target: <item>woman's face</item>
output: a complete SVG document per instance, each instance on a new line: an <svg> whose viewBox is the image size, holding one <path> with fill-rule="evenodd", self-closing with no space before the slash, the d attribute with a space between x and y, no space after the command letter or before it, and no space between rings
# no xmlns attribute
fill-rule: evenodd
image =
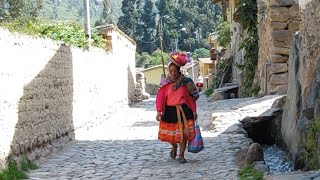
<svg viewBox="0 0 320 180"><path fill-rule="evenodd" d="M179 74L179 70L177 66L173 64L172 63L169 67L169 72L170 76L173 76L171 77L176 78Z"/></svg>

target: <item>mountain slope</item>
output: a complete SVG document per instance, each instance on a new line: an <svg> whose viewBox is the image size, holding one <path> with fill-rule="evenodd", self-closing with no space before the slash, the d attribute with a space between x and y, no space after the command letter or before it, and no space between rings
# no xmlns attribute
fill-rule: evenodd
<svg viewBox="0 0 320 180"><path fill-rule="evenodd" d="M47 19L56 20L61 20L76 21L80 23L83 23L84 19L84 2L81 0L44 0L43 3L43 8L40 14L40 17ZM101 18L103 9L104 8L103 1L104 0L90 0L90 10L91 22L92 26L94 25L97 20ZM122 0L116 0L118 1L111 0L112 18L113 22L117 22L118 21L118 17L121 16L121 4Z"/></svg>

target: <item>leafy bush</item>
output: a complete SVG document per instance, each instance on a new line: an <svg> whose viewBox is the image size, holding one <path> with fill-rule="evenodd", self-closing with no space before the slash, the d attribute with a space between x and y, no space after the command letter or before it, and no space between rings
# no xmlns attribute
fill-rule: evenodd
<svg viewBox="0 0 320 180"><path fill-rule="evenodd" d="M263 173L254 169L252 166L246 166L239 171L240 180L249 180L247 179L254 180L263 180Z"/></svg>
<svg viewBox="0 0 320 180"><path fill-rule="evenodd" d="M146 68L151 67L157 65L162 65L162 60L161 51L162 50L158 49L151 54L151 55L146 52L144 52L140 55L136 55L136 67L142 67ZM164 52L162 53L165 65L167 64L169 59L169 55L166 53Z"/></svg>
<svg viewBox="0 0 320 180"><path fill-rule="evenodd" d="M27 18L20 18L14 20L10 22L5 22L0 25L9 29L10 31L23 33L34 36L41 37L50 38L57 41L62 41L69 45L73 45L78 47L87 49L89 46L85 33L84 29L79 25L74 22L46 22L43 20L34 20ZM102 35L99 35L96 31L92 31L92 45L97 47L104 48L106 47L106 40L103 39Z"/></svg>
<svg viewBox="0 0 320 180"><path fill-rule="evenodd" d="M195 60L199 58L203 58L210 57L210 51L208 49L202 48L198 48L200 49L196 49L191 55L194 60Z"/></svg>
<svg viewBox="0 0 320 180"><path fill-rule="evenodd" d="M221 46L225 48L228 46L231 40L230 23L231 22L225 21L224 22L220 22L218 25L217 30L217 41L220 47Z"/></svg>
<svg viewBox="0 0 320 180"><path fill-rule="evenodd" d="M206 90L205 93L207 97L211 96L214 91L214 89L212 88L210 88Z"/></svg>
<svg viewBox="0 0 320 180"><path fill-rule="evenodd" d="M226 68L231 65L231 59L221 60L223 59L219 58L217 59L216 72L217 70L216 74L213 79L213 88L217 88L220 84L223 74Z"/></svg>
<svg viewBox="0 0 320 180"><path fill-rule="evenodd" d="M244 77L244 91L243 96L252 96L253 93L257 91L258 88L253 86L254 75L258 60L258 49L259 51L258 42L258 31L256 26L257 20L257 5L256 1L248 0L239 0L239 7L237 13L239 18L237 19L239 22L248 33L248 37L240 44L239 51L243 49L245 52L244 60L242 64L237 65L238 68L243 71Z"/></svg>

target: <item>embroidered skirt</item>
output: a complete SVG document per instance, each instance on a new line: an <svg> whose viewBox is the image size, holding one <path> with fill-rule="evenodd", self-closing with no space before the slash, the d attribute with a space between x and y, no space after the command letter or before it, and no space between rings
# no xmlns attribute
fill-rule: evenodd
<svg viewBox="0 0 320 180"><path fill-rule="evenodd" d="M176 106L166 106L165 109L165 113L162 119L162 121L160 121L159 128L158 138L159 140L171 143L177 143L185 141L191 141L194 137L195 136L194 125L193 114L190 108L189 109L187 105L180 105Z"/></svg>

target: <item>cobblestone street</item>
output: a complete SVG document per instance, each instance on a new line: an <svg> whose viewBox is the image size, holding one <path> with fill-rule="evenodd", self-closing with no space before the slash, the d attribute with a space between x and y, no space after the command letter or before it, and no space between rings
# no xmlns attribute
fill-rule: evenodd
<svg viewBox="0 0 320 180"><path fill-rule="evenodd" d="M184 178L191 179L237 179L237 174L239 169L234 163L234 153L243 146L248 146L249 142L243 133L227 133L221 134L221 130L210 129L212 109L214 104L208 100L203 94L197 102L198 106L199 122L200 126L203 127L202 135L204 138L205 149L198 154L186 153L187 164L181 164L176 160L171 159L169 155L171 147L168 143L161 142L157 139L158 123L155 119L155 98L153 97L148 100L136 104L117 113L97 127L86 130L81 130L76 132L76 141L69 145L61 151L53 154L45 160L40 163L39 169L29 172L30 179L180 179ZM230 126L229 122L226 126Z"/></svg>

